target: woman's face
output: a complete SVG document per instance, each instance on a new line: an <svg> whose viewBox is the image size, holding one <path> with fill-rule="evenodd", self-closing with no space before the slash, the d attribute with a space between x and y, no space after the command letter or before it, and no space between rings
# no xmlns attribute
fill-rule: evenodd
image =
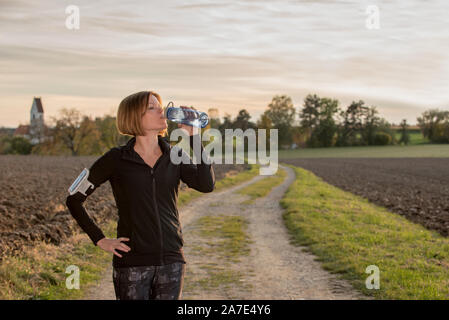
<svg viewBox="0 0 449 320"><path fill-rule="evenodd" d="M144 130L153 130L160 131L167 128L166 117L165 119L163 109L156 97L152 95L150 95L147 108L142 118L142 125Z"/></svg>

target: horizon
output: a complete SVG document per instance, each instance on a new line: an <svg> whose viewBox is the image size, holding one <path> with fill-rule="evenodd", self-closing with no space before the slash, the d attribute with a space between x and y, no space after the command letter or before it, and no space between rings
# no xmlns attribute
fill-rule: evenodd
<svg viewBox="0 0 449 320"><path fill-rule="evenodd" d="M391 3L387 1L281 1L275 2L242 0L229 3L178 1L164 3L135 0L125 4L115 1L76 1L80 11L80 30L69 30L66 26L68 0L56 3L48 0L37 3L26 0L20 2L6 1L0 3L1 36L0 69L5 80L0 89L0 127L11 127L29 123L29 112L34 96L42 97L46 122L63 108L76 108L83 114L93 117L115 114L121 100L128 95L141 90L153 90L161 95L165 106L170 100L176 105L192 105L202 111L217 107L221 120L226 112L234 118L239 110L246 109L251 115L251 121L256 122L276 94L291 96L296 111L302 106L305 97L308 93L339 100L341 108L349 105L351 101L363 100L367 106L376 106L380 116L397 125L404 117L410 125L416 125L416 118L429 109L449 110L449 53L446 49L449 40L448 3L442 0L423 3L418 0L401 3ZM380 29L369 29L365 26L367 5L378 5L380 12Z"/></svg>
<svg viewBox="0 0 449 320"><path fill-rule="evenodd" d="M87 114L81 113L82 116L89 116L93 120L98 117L102 118L106 116L111 116L116 117L116 114L112 114L110 111L101 115L99 114L94 116ZM24 123L20 122L17 126L7 126L0 124L0 128L10 129L14 129L20 126L25 125L29 125L29 121L29 119L24 121L28 123ZM40 99L43 107L44 113L44 122L47 127L51 121L50 119L45 120L45 105L41 96L36 96L32 99L36 98ZM250 112L250 122L256 123L260 118L255 118ZM296 111L295 118L295 126L299 120L298 115L299 111L298 111L296 106L294 106ZM237 110L237 114L230 114L233 121L238 114L241 109ZM393 126L400 126L400 123L393 122L386 120ZM408 126L414 127L418 126L418 123L407 123ZM225 115L220 115L219 117L220 121L223 121ZM28 114L28 116L32 106L31 102ZM378 114L379 117L383 118L381 114ZM341 108L340 102L339 105ZM208 112L208 110L205 111ZM208 108L211 109L213 108Z"/></svg>

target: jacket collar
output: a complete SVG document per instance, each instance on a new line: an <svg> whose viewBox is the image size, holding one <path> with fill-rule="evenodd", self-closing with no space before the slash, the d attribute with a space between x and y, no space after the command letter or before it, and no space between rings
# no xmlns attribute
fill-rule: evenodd
<svg viewBox="0 0 449 320"><path fill-rule="evenodd" d="M134 135L122 148L122 153L121 158L136 162L142 164L146 164L143 160L137 153L134 149L134 146L136 142L136 138ZM161 136L158 135L158 143L161 149L162 153L161 158L170 154L170 151L171 147L167 140Z"/></svg>

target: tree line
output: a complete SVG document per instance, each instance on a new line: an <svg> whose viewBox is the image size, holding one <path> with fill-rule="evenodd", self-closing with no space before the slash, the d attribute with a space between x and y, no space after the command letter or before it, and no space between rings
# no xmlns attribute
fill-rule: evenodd
<svg viewBox="0 0 449 320"><path fill-rule="evenodd" d="M256 123L250 121L251 115L244 109L240 110L235 119L231 119L230 115L225 116L223 122L218 119L211 122L211 126L218 129L223 133L225 129L245 128L263 128L267 129L278 128L279 147L288 148L292 146L301 147L365 146L373 145L410 144L409 126L404 118L400 124L399 139L396 138L396 131L386 119L380 116L375 106L367 106L363 100L353 101L346 107L341 107L338 100L319 96L315 94L308 94L305 99L302 106L297 111L290 97L285 95L276 95ZM423 136L433 143L449 143L449 111L442 111L438 109L432 109L422 113L416 120Z"/></svg>
<svg viewBox="0 0 449 320"><path fill-rule="evenodd" d="M319 96L315 94L310 94L305 97L302 107L296 110L290 97L285 95L278 95L272 98L265 111L256 122L251 121L251 116L246 109L241 109L234 119L227 112L222 119L218 117L211 117L209 125L204 130L211 128L218 129L224 138L226 129L278 129L278 143L281 148L302 147L319 147L406 144L410 143L409 126L404 118L400 125L400 139L396 138L395 131L387 120L380 116L375 106L367 106L363 100L354 101L345 107L341 107L338 100ZM129 140L130 136L122 135L117 130L115 117L111 115L93 118L83 115L77 109L62 109L58 117L51 117L52 126L48 127L45 141L34 146L25 138L8 134L0 129L0 154L29 154L52 155L100 155L111 148L124 144ZM449 143L449 111L444 111L437 109L431 109L424 112L416 120L423 136L433 143ZM177 127L176 123L168 122L168 134ZM211 116L218 109L208 109Z"/></svg>

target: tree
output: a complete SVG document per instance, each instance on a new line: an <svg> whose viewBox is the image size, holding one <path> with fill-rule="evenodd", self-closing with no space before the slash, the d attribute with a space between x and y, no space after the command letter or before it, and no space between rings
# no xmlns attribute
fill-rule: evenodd
<svg viewBox="0 0 449 320"><path fill-rule="evenodd" d="M300 122L300 126L305 134L306 136L306 144L310 146L315 143L310 141L314 139L312 136L314 131L318 125L319 110L320 98L316 94L312 95L308 94L304 100L304 106L299 114Z"/></svg>
<svg viewBox="0 0 449 320"><path fill-rule="evenodd" d="M304 101L304 106L300 112L300 123L302 130L307 136L306 144L310 147L328 147L334 145L334 136L337 131L337 126L334 119L334 115L338 112L338 100L327 98L321 98L315 94L311 95L309 94Z"/></svg>
<svg viewBox="0 0 449 320"><path fill-rule="evenodd" d="M378 112L374 106L372 107L368 107L365 111L365 117L363 120L363 126L361 131L361 135L363 143L363 144L368 145L373 145L376 133L378 130L378 126L379 128L381 117L377 116Z"/></svg>
<svg viewBox="0 0 449 320"><path fill-rule="evenodd" d="M265 114L266 113L262 114L260 118L257 122L256 127L262 129L269 129L273 128L273 125L271 120L268 116L269 115Z"/></svg>
<svg viewBox="0 0 449 320"><path fill-rule="evenodd" d="M391 137L388 141L384 139L382 141L395 144L396 140L394 132L391 128L391 124L383 118L378 116L378 112L374 106L369 107L365 105L364 101L360 100L358 102L354 101L349 105L345 111L340 112L340 116L342 119L339 126L337 144L339 146L370 145L376 144L376 135L381 132L385 133Z"/></svg>
<svg viewBox="0 0 449 320"><path fill-rule="evenodd" d="M292 142L298 147L306 147L308 138L309 138L305 131L306 131L303 127L299 126L294 126L292 129Z"/></svg>
<svg viewBox="0 0 449 320"><path fill-rule="evenodd" d="M445 136L444 132L449 129L444 129L449 127L449 111L442 111L438 109L430 109L422 113L422 116L417 118L418 126L419 126L424 137L428 139L433 142L449 142L449 136Z"/></svg>
<svg viewBox="0 0 449 320"><path fill-rule="evenodd" d="M241 109L243 110L240 110L236 118L233 122L233 125L232 125L234 129L240 128L241 129L244 131L248 129L249 128L254 128L256 127L254 123L248 120L251 118L251 117L247 110L245 109Z"/></svg>
<svg viewBox="0 0 449 320"><path fill-rule="evenodd" d="M60 111L60 118L51 118L55 123L53 132L55 140L61 142L74 156L82 154L92 154L92 143L99 140L101 135L95 125L95 122L86 116L82 116L78 110L74 109L67 109L65 108Z"/></svg>
<svg viewBox="0 0 449 320"><path fill-rule="evenodd" d="M342 146L357 145L361 143L356 135L361 134L363 126L363 118L367 111L368 107L366 107L364 101L360 100L358 102L354 101L348 106L346 110L340 112L340 116L342 119L337 140L337 145Z"/></svg>
<svg viewBox="0 0 449 320"><path fill-rule="evenodd" d="M334 142L334 136L337 131L337 127L334 119L334 115L338 112L338 100L331 99L327 98L321 98L319 104L318 125L315 129L312 134L317 142L317 146L322 147L328 147L333 146Z"/></svg>
<svg viewBox="0 0 449 320"><path fill-rule="evenodd" d="M449 143L449 120L445 120L444 122L438 123L435 127L434 133L433 137L432 142L441 143Z"/></svg>
<svg viewBox="0 0 449 320"><path fill-rule="evenodd" d="M96 126L100 132L101 136L100 135L101 143L101 149L102 149L101 153L114 147L116 147L126 143L130 136L122 135L118 130L116 121L116 117L110 115L106 115L103 117L96 117L95 122Z"/></svg>
<svg viewBox="0 0 449 320"><path fill-rule="evenodd" d="M269 149L270 133L270 129L274 128L271 120L265 112L264 115L263 113L258 121L257 119L256 126L259 129L265 129L266 131L266 139L265 144L266 142L267 149ZM259 147L259 130L256 130L257 143L257 147ZM268 141L268 145L267 143Z"/></svg>
<svg viewBox="0 0 449 320"><path fill-rule="evenodd" d="M232 129L233 127L233 122L231 118L231 115L227 113L225 113L225 115L223 119L223 123L221 124L220 125L218 129L219 129L222 135L223 139L225 135L225 129Z"/></svg>
<svg viewBox="0 0 449 320"><path fill-rule="evenodd" d="M220 125L221 125L221 121L219 117L219 112L217 108L210 108L208 109L209 121L209 127L215 129L219 129Z"/></svg>
<svg viewBox="0 0 449 320"><path fill-rule="evenodd" d="M408 127L406 119L403 119L400 125L401 127L400 131L401 135L401 137L399 141L400 144L403 143L406 145L410 142L410 136L408 132Z"/></svg>
<svg viewBox="0 0 449 320"><path fill-rule="evenodd" d="M264 113L270 120L272 124L273 128L278 129L279 146L286 145L290 145L292 140L291 133L291 129L294 123L295 111L291 98L285 95L280 96L278 95L273 97L272 102L268 105L268 109Z"/></svg>
<svg viewBox="0 0 449 320"><path fill-rule="evenodd" d="M318 126L318 123L320 103L321 100L316 94L312 95L308 94L304 100L304 106L299 114L300 122L300 126L305 129L309 129L309 134L311 135L313 130Z"/></svg>

